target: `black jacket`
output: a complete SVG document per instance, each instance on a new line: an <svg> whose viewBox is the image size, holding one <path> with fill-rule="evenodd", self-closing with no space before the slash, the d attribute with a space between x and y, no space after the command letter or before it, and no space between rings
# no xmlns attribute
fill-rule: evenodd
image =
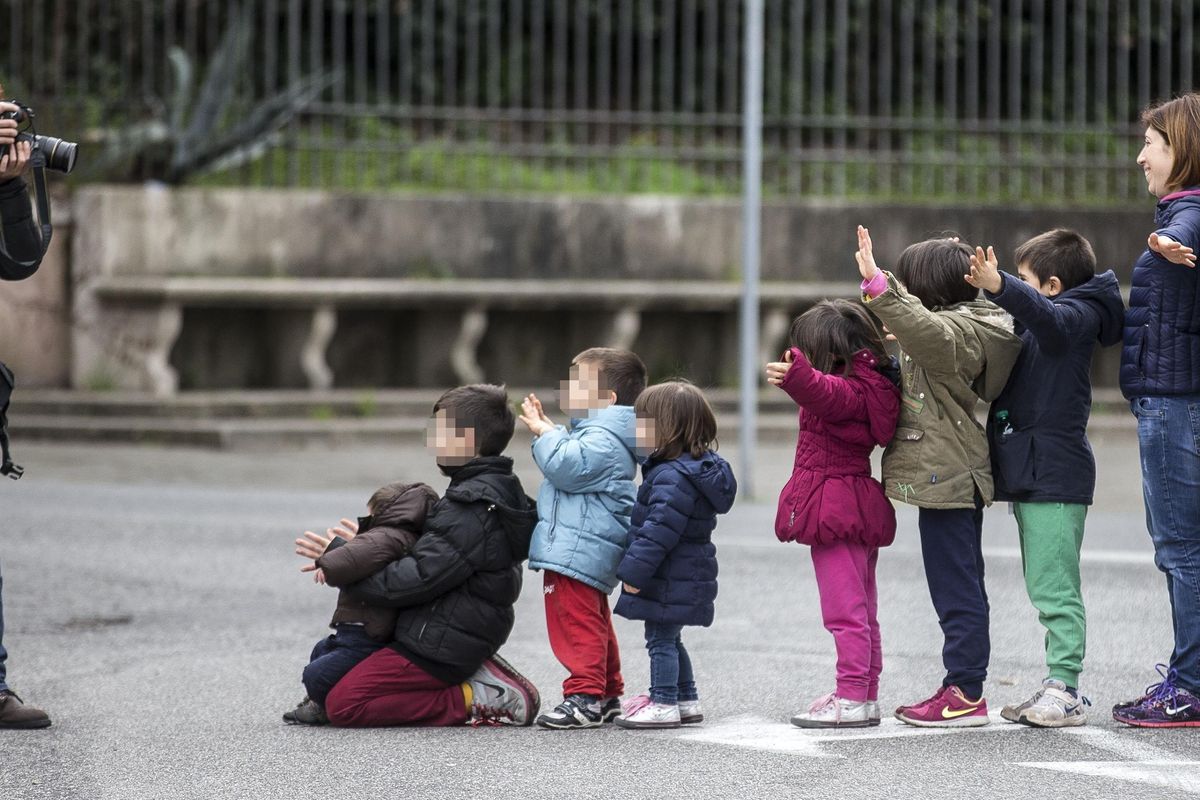
<svg viewBox="0 0 1200 800"><path fill-rule="evenodd" d="M1086 434L1091 405L1090 368L1095 345L1108 346L1121 342L1124 311L1118 282L1111 270L1052 298L1045 298L1018 278L1003 273L1002 292L986 296L1013 315L1023 348L1006 386L991 407L987 427L997 500L1008 501L1092 504L1095 484L1095 462Z"/></svg>
<svg viewBox="0 0 1200 800"><path fill-rule="evenodd" d="M520 595L524 560L528 557L531 536L537 521L536 505L525 493L518 478L512 472L512 459L501 457L479 457L453 471L449 487L427 516L423 532L410 554L348 589L354 596L369 603L401 608L391 647L436 678L452 684L463 682L507 640L514 623L514 604Z"/></svg>
<svg viewBox="0 0 1200 800"><path fill-rule="evenodd" d="M3 247L0 251L0 280L22 280L34 274L41 262L42 244L38 227L33 218L31 203L25 181L19 177L0 184L0 221L2 228Z"/></svg>

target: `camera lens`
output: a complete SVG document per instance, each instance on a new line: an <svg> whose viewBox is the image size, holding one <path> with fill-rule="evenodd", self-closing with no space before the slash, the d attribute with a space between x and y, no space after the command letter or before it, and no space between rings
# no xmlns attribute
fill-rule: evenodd
<svg viewBox="0 0 1200 800"><path fill-rule="evenodd" d="M76 161L78 144L60 139L55 137L38 135L36 139L36 145L45 155L47 168L64 173L69 173L73 170Z"/></svg>

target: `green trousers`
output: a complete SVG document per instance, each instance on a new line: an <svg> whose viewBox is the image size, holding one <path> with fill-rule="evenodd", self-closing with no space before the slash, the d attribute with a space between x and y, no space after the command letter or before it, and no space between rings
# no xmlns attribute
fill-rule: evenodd
<svg viewBox="0 0 1200 800"><path fill-rule="evenodd" d="M1086 622L1081 590L1080 557L1087 506L1079 504L1017 502L1014 507L1020 538L1023 570L1028 596L1039 613L1039 620L1046 630L1045 643L1048 676L1064 681L1069 687L1077 687L1085 652Z"/></svg>

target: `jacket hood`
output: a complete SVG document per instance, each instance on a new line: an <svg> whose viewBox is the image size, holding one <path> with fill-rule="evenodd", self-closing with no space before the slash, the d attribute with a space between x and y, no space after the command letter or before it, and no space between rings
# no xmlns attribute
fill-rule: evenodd
<svg viewBox="0 0 1200 800"><path fill-rule="evenodd" d="M736 499L737 483L729 463L714 452L709 451L700 458L693 457L689 452L667 463L686 477L709 502L718 513L728 513Z"/></svg>
<svg viewBox="0 0 1200 800"><path fill-rule="evenodd" d="M374 526L385 525L394 527L407 518L421 525L430 505L438 500L437 492L425 483L418 482L407 485L397 497L386 505L376 510L374 514L360 519L360 530L366 530L362 526L362 520L370 520L370 524Z"/></svg>
<svg viewBox="0 0 1200 800"><path fill-rule="evenodd" d="M1124 315L1125 310L1118 280L1113 270L1095 276L1084 284L1075 287L1061 294L1056 300L1060 302L1088 303L1100 315L1101 325L1099 336L1100 345L1107 347L1119 343L1123 337Z"/></svg>
<svg viewBox="0 0 1200 800"><path fill-rule="evenodd" d="M1004 389L1011 371L1021 351L1021 342L1014 332L1014 320L1009 314L991 302L977 300L948 307L944 311L963 315L977 323L973 326L984 351L984 367L972 385L972 389L984 402L993 402Z"/></svg>
<svg viewBox="0 0 1200 800"><path fill-rule="evenodd" d="M1192 186L1178 192L1170 194L1159 200L1156 208L1155 217L1156 224L1160 226L1166 225L1176 213L1187 208L1200 208L1200 187Z"/></svg>
<svg viewBox="0 0 1200 800"><path fill-rule="evenodd" d="M512 459L502 456L477 458L456 470L451 483L444 494L448 498L462 503L487 502L497 514L515 559L522 560L528 558L530 541L537 519L536 503L525 494L519 480L512 472Z"/></svg>
<svg viewBox="0 0 1200 800"><path fill-rule="evenodd" d="M865 401L867 405L867 424L873 440L881 446L887 445L893 437L895 428L896 399L899 394L900 380L900 368L897 360L890 356L882 362L866 348L854 354L855 376L870 384L875 390L865 393Z"/></svg>
<svg viewBox="0 0 1200 800"><path fill-rule="evenodd" d="M571 429L576 430L588 427L600 427L614 434L636 459L636 428L634 407L625 405L613 405L594 411L587 418L572 418L571 423Z"/></svg>

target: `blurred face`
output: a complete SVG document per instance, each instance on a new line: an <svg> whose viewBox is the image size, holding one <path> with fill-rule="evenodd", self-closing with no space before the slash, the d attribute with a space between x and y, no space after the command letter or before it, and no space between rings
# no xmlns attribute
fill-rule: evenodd
<svg viewBox="0 0 1200 800"><path fill-rule="evenodd" d="M436 414L430 424L427 436L427 447L435 457L438 464L444 466L459 466L465 464L475 458L475 432L473 427L459 425L448 413L447 409L441 409Z"/></svg>
<svg viewBox="0 0 1200 800"><path fill-rule="evenodd" d="M650 455L657 448L657 433L654 419L638 417L635 422L636 449L639 455L645 457Z"/></svg>
<svg viewBox="0 0 1200 800"><path fill-rule="evenodd" d="M1173 167L1174 158L1172 150L1161 133L1149 126L1145 131L1144 145L1137 159L1137 163L1143 170L1148 186L1148 191L1155 196L1160 198L1170 193L1174 189L1166 184Z"/></svg>
<svg viewBox="0 0 1200 800"><path fill-rule="evenodd" d="M1018 274L1021 280L1028 284L1044 297L1053 297L1061 293L1062 285L1058 277L1052 275L1045 284L1041 283L1036 275L1031 271L1026 263L1023 263L1018 266Z"/></svg>
<svg viewBox="0 0 1200 800"><path fill-rule="evenodd" d="M615 393L605 387L598 366L587 362L581 362L570 367L569 379L560 383L560 405L563 411L569 415L585 417L591 412L602 409L614 404L616 400Z"/></svg>

